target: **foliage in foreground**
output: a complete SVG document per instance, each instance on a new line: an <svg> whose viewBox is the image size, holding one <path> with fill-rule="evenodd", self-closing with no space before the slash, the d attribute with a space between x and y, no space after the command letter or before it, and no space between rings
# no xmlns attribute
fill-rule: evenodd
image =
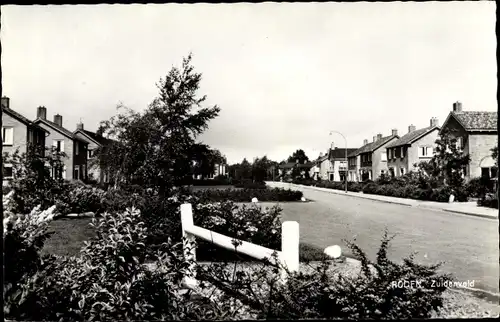
<svg viewBox="0 0 500 322"><path fill-rule="evenodd" d="M104 213L102 218L93 220L98 236L86 243L77 257L40 256L39 252L45 235L46 225L52 218L51 210L42 214L37 210L20 220L5 219L4 243L5 271L9 272L4 289L4 309L9 319L25 320L128 320L188 319L225 320L244 318L247 312L253 312L257 318L404 318L427 317L442 305L441 295L444 289L428 285L432 279L444 280L449 277L436 275L437 266L418 266L411 257L400 264L387 260L388 237L384 238L375 263L370 262L363 251L353 244L348 243L362 263L360 274L353 277L342 275L335 277L327 273L328 260L315 272L291 274L287 285L280 285L276 278L276 267L268 264L259 272L233 271L233 275L227 273L228 263L199 268L199 278L218 287L221 295L218 301L196 300L180 293L181 280L192 263L183 259L181 244L167 240L153 256L149 256L145 244L149 232L138 210L128 208L125 212L113 214ZM220 223L225 215L218 212L233 213L229 202L222 211L218 206L200 206L196 221L203 220L200 216L213 215L211 230L231 224L230 220ZM421 287L413 289L392 286L393 281L421 281ZM240 214L242 226L245 217L259 216L259 211L248 209ZM272 226L276 218L271 215L262 224ZM144 265L149 259L157 269L151 270ZM258 232L248 228L249 236Z"/></svg>
<svg viewBox="0 0 500 322"><path fill-rule="evenodd" d="M263 265L261 269L252 271L236 270L228 273L227 265L218 264L199 269L199 276L206 282L214 285L238 300L241 306L247 307L247 311L251 311L260 319L395 319L428 318L443 305L442 294L445 290L445 286L433 286L433 280L442 282L450 280L450 276L437 274L438 265L425 266L415 263L411 255L401 263L392 262L386 257L390 239L385 233L375 261L370 261L365 253L355 244L346 242L361 262L360 273L353 276L332 273L331 261L323 261L314 271L290 274L288 285L281 284L277 278L278 269ZM409 283L405 288L401 282ZM411 283L415 287L408 287Z"/></svg>

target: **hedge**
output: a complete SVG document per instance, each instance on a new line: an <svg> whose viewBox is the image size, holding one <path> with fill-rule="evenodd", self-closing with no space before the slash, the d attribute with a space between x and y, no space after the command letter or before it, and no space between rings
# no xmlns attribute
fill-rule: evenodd
<svg viewBox="0 0 500 322"><path fill-rule="evenodd" d="M479 199L478 202L478 206L486 207L490 208L494 208L499 209L498 202L498 195L494 194L488 194Z"/></svg>
<svg viewBox="0 0 500 322"><path fill-rule="evenodd" d="M297 191L280 188L269 188L267 189L232 189L210 190L206 190L193 192L193 196L199 198L201 202L216 202L230 200L236 202L250 202L254 197L261 201L300 201L304 194L300 191Z"/></svg>
<svg viewBox="0 0 500 322"><path fill-rule="evenodd" d="M354 192L358 192L362 191L363 193L419 200L443 202L448 202L450 194L454 193L455 200L460 202L468 200L468 193L466 188L453 189L449 186L445 186L437 188L432 188L424 189L408 184L404 185L396 184L378 184L371 181L364 183L348 182L348 191ZM340 182L319 181L300 179L302 180L295 180L294 183L312 186L321 187L338 190L346 189L344 183Z"/></svg>

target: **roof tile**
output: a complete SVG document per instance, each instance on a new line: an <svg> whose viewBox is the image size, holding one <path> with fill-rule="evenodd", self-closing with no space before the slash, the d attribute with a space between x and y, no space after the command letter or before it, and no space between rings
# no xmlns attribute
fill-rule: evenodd
<svg viewBox="0 0 500 322"><path fill-rule="evenodd" d="M470 111L469 111L465 111L461 112L450 112L462 125L467 131L481 130L492 131L497 131L497 122L498 118L497 116L497 112Z"/></svg>
<svg viewBox="0 0 500 322"><path fill-rule="evenodd" d="M421 137L435 129L439 129L439 127L429 126L429 127L418 129L409 133L408 133L401 137L397 140L389 144L387 147L388 148L406 145L413 143L413 141Z"/></svg>

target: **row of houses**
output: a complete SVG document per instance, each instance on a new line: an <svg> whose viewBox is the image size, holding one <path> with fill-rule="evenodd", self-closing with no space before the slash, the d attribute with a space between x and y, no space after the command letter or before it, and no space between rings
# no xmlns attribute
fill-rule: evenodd
<svg viewBox="0 0 500 322"><path fill-rule="evenodd" d="M315 161L300 166L309 172L310 178L334 181L344 181L347 175L347 181L358 182L377 179L384 174L388 174L394 177L401 176L415 169L415 165L423 161L429 161L435 153L435 142L444 131L449 131L451 136L456 137L458 147L466 154L470 155L470 161L465 170L465 178L468 179L482 176L490 178L497 178L497 168L491 154L491 149L498 146L497 117L497 112L473 111L463 111L461 102L454 102L453 107L442 126L440 126L438 119L433 117L429 121L428 125L418 129L412 123L408 128L408 132L400 136L395 128L386 136L380 133L374 136L372 141L365 140L360 148L347 149L347 165L345 161L346 149L330 147L324 155L321 154ZM279 166L281 173L289 173L295 165L292 163Z"/></svg>
<svg viewBox="0 0 500 322"><path fill-rule="evenodd" d="M9 97L2 97L1 101L2 113L2 140L4 153L13 154L17 149L21 153L26 152L30 143L42 147L53 148L66 154L63 170L55 174L56 168L51 175L61 177L67 180L84 180L91 179L101 182L108 182L110 178L107 172L101 169L96 159L96 150L108 147L112 141L94 132L85 129L83 123L77 123L74 131L70 130L63 126L63 117L56 113L51 121L47 117L47 107L41 106L36 109L36 119L32 121L11 108ZM7 163L3 163L3 185L7 185L14 175L12 165ZM215 164L213 173L209 175L208 179L212 179L220 175L226 175L226 164ZM192 176L201 180L202 176Z"/></svg>
<svg viewBox="0 0 500 322"><path fill-rule="evenodd" d="M96 149L108 146L111 141L96 133L84 129L84 123L76 123L76 129L72 131L63 126L63 117L56 113L51 121L47 117L47 107L41 106L36 109L36 119L32 121L11 108L9 97L1 97L2 119L2 137L3 153L13 154L17 150L21 153L26 152L30 143L36 146L49 148L53 147L58 151L65 153L64 166L60 173L53 172L52 175L61 177L67 180L85 180L91 178L100 182L108 182L108 176L106 172L101 170L98 163L94 161ZM3 185L7 184L13 176L12 164L3 163Z"/></svg>

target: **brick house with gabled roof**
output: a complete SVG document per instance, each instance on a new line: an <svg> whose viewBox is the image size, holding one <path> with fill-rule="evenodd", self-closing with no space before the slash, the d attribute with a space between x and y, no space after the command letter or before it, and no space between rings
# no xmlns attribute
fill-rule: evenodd
<svg viewBox="0 0 500 322"><path fill-rule="evenodd" d="M89 178L96 180L99 182L107 182L111 179L108 172L104 170L102 165L96 158L96 153L97 149L105 149L112 144L113 140L108 139L97 133L90 131L84 129L84 123L77 123L77 129L73 133L76 137L82 139L88 143L87 155L88 165L88 174Z"/></svg>
<svg viewBox="0 0 500 322"><path fill-rule="evenodd" d="M64 179L69 180L87 180L87 149L88 143L84 140L75 136L72 132L63 127L63 121L62 116L58 114L54 115L54 120L53 122L46 119L47 109L41 105L37 110L37 119L33 122L46 130L50 133L46 138L46 146L50 148L54 147L56 149L65 153L67 157L63 160L64 166L62 173L52 173L53 176L60 176Z"/></svg>
<svg viewBox="0 0 500 322"><path fill-rule="evenodd" d="M477 111L462 111L462 102L454 102L453 109L449 114L440 130L440 134L447 130L452 137L457 138L457 144L462 151L470 156L470 161L465 171L465 176L466 180L482 176L492 178L497 178L497 169L495 162L491 156L491 149L498 146L498 134L497 125L498 119L497 112Z"/></svg>
<svg viewBox="0 0 500 322"><path fill-rule="evenodd" d="M18 150L20 154L28 152L28 148L30 145L41 148L39 152L43 154L44 152L45 142L48 131L39 126L21 114L10 108L10 99L7 97L1 97L2 123L2 130L1 134L2 138L2 154L6 153L10 156ZM1 185L8 185L10 181L14 176L12 164L2 162L3 181Z"/></svg>
<svg viewBox="0 0 500 322"><path fill-rule="evenodd" d="M387 173L388 169L387 164L387 157L386 146L400 137L397 134L397 130L393 129L391 135L384 137L379 133L378 135L373 137L373 142L368 143L368 140L364 140L364 145L355 151L348 155L348 169L349 173L348 177L348 181L359 182L369 180L375 180L379 178L381 174Z"/></svg>
<svg viewBox="0 0 500 322"><path fill-rule="evenodd" d="M415 165L422 161L428 161L433 157L435 144L440 129L438 125L438 119L433 117L430 120L429 126L417 130L413 124L408 127L408 133L404 135L387 146L387 160L388 170L391 176L401 176L413 170Z"/></svg>
<svg viewBox="0 0 500 322"><path fill-rule="evenodd" d="M346 157L346 149L344 148L334 147L336 148L331 148L323 155L319 157L317 161L318 167L318 174L317 176L323 180L334 181L338 181L342 182L345 180L344 176L347 175L347 165L345 161ZM347 148L347 155L352 153L358 149L355 148Z"/></svg>

